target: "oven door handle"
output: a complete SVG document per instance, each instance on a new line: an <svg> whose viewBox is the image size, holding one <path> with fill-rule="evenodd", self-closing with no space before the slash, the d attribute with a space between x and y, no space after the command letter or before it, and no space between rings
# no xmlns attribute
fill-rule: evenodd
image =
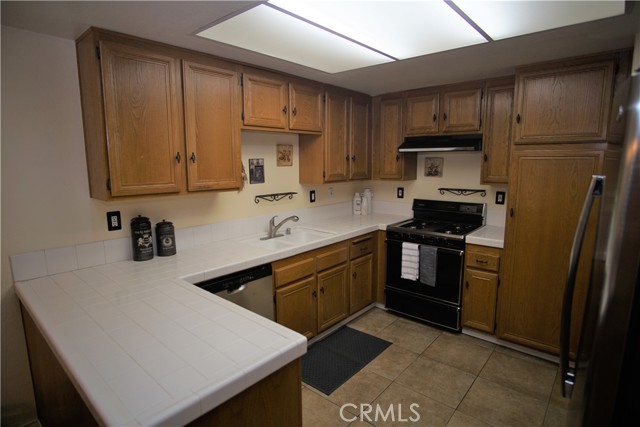
<svg viewBox="0 0 640 427"><path fill-rule="evenodd" d="M460 250L447 248L436 245L431 245L433 244L426 245L425 243L425 246L430 246L438 248L438 252L445 252L449 253L456 254L462 258L464 254L464 250ZM386 243L392 242L401 244L405 241L401 240L395 239L386 239L385 242ZM422 245L424 244L420 244L418 245Z"/></svg>

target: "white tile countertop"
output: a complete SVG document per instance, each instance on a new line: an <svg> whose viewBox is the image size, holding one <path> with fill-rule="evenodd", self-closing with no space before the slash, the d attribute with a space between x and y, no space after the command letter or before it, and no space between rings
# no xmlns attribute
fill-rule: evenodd
<svg viewBox="0 0 640 427"><path fill-rule="evenodd" d="M196 245L169 257L157 257L145 262L121 261L41 277L16 283L15 288L20 299L98 422L104 425L183 425L195 419L306 353L307 342L304 336L209 293L191 284L290 256L380 229L407 217L375 214L366 216L347 215L306 222L304 226L332 232L320 240L275 251L242 243L236 238Z"/></svg>
<svg viewBox="0 0 640 427"><path fill-rule="evenodd" d="M466 236L466 243L499 248L503 248L504 244L504 238L505 228L500 226L485 225Z"/></svg>

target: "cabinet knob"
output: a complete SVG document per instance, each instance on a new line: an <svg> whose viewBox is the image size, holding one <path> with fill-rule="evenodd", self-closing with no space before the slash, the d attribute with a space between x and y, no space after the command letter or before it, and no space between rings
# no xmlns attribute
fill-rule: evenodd
<svg viewBox="0 0 640 427"><path fill-rule="evenodd" d="M297 109L295 106L292 111L293 116L296 116L297 114Z"/></svg>
<svg viewBox="0 0 640 427"><path fill-rule="evenodd" d="M180 164L181 158L180 151L179 153L178 151L175 158L178 164L179 162Z"/></svg>
<svg viewBox="0 0 640 427"><path fill-rule="evenodd" d="M346 155L345 160L348 162L350 158L349 159L349 155Z"/></svg>
<svg viewBox="0 0 640 427"><path fill-rule="evenodd" d="M514 209L512 208L510 208L510 217L513 217L514 215Z"/></svg>
<svg viewBox="0 0 640 427"><path fill-rule="evenodd" d="M321 287L320 290L321 294L324 294L325 292L324 287Z"/></svg>
<svg viewBox="0 0 640 427"><path fill-rule="evenodd" d="M317 297L317 293L314 289L312 292L312 296L315 298Z"/></svg>
<svg viewBox="0 0 640 427"><path fill-rule="evenodd" d="M193 151L191 156L190 157L190 161L191 159L192 163L195 163L196 161L196 157L194 152Z"/></svg>
<svg viewBox="0 0 640 427"><path fill-rule="evenodd" d="M352 278L355 279L357 278L357 273L354 271L352 274Z"/></svg>
<svg viewBox="0 0 640 427"><path fill-rule="evenodd" d="M468 289L469 289L469 283L467 280L465 283L465 288Z"/></svg>
<svg viewBox="0 0 640 427"><path fill-rule="evenodd" d="M447 119L447 115L445 112L443 115L443 120L446 121Z"/></svg>
<svg viewBox="0 0 640 427"><path fill-rule="evenodd" d="M354 154L351 158L351 159L354 163L356 161L356 157Z"/></svg>
<svg viewBox="0 0 640 427"><path fill-rule="evenodd" d="M286 105L285 105L282 110L283 113L286 114L287 114L287 112L288 110Z"/></svg>
<svg viewBox="0 0 640 427"><path fill-rule="evenodd" d="M488 161L488 157L487 154L484 154L483 156L484 162L487 162Z"/></svg>
<svg viewBox="0 0 640 427"><path fill-rule="evenodd" d="M521 116L522 115L518 114L516 116L516 123L520 124L521 120Z"/></svg>
<svg viewBox="0 0 640 427"><path fill-rule="evenodd" d="M398 153L396 156L396 162L398 162L400 158L400 156Z"/></svg>
<svg viewBox="0 0 640 427"><path fill-rule="evenodd" d="M433 118L432 116L433 122L435 122L437 121L437 114L433 114Z"/></svg>

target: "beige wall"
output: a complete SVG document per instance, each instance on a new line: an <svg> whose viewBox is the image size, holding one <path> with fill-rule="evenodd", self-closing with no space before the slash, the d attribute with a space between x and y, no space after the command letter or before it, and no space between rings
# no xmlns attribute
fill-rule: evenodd
<svg viewBox="0 0 640 427"><path fill-rule="evenodd" d="M89 199L74 42L2 26L2 161L1 166L2 224L2 405L5 409L22 403L33 408L33 399L20 317L8 260L13 254L128 236L128 221L137 214L148 216L154 221L166 218L180 228L244 217L249 217L308 207L325 205L350 201L354 192L367 186L373 188L375 200L396 202L396 187L403 186L406 191L404 203L409 203L415 197L488 202L495 217L503 217L504 213L493 205L495 188L489 187L487 198L442 196L437 192L437 187L452 187L479 188L480 153L453 153L440 156L445 157L444 178L423 177L424 155L419 156L418 180L404 183L361 182L314 186L302 186L298 182L298 146L298 138L294 135L254 132L243 133L242 158L246 169L250 158L264 158L266 183L247 185L244 191L161 197L139 200L105 202ZM277 167L274 162L277 143L294 145L293 167ZM299 193L293 200L285 199L276 203L253 203L255 194L294 191ZM105 212L120 209L124 226L122 231L107 232ZM313 189L317 191L317 204L308 203L308 192ZM333 197L329 197L329 188L333 189Z"/></svg>

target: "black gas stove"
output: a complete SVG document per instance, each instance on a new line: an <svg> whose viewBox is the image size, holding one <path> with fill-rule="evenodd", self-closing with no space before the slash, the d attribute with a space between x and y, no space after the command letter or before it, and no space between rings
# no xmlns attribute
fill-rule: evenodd
<svg viewBox="0 0 640 427"><path fill-rule="evenodd" d="M387 272L385 290L385 302L387 309L454 331L461 331L461 296L464 262L465 236L485 224L486 204L478 203L447 202L431 200L415 199L413 203L414 218L387 226Z"/></svg>
<svg viewBox="0 0 640 427"><path fill-rule="evenodd" d="M484 225L486 214L486 203L468 203L414 199L413 207L414 218L387 226L387 237L415 243L429 244L463 249L465 236L475 230Z"/></svg>

